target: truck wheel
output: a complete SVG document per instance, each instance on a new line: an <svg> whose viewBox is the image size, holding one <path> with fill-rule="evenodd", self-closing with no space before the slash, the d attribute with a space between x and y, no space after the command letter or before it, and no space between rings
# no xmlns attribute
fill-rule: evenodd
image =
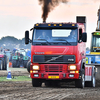
<svg viewBox="0 0 100 100"><path fill-rule="evenodd" d="M35 87L41 87L42 83L39 79L32 79L32 86Z"/></svg>
<svg viewBox="0 0 100 100"><path fill-rule="evenodd" d="M95 74L92 76L92 80L90 81L86 81L85 84L86 87L95 87L96 83Z"/></svg>
<svg viewBox="0 0 100 100"><path fill-rule="evenodd" d="M82 72L81 79L75 81L75 87L80 88L84 88L85 84L85 73L83 69Z"/></svg>
<svg viewBox="0 0 100 100"><path fill-rule="evenodd" d="M28 61L27 64L27 70L30 74L30 67L31 61Z"/></svg>
<svg viewBox="0 0 100 100"><path fill-rule="evenodd" d="M2 60L0 60L0 70L3 70L3 67Z"/></svg>

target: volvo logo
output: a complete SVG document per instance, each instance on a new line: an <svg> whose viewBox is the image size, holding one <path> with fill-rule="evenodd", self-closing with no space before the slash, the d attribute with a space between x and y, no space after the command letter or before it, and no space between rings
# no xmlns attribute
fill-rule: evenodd
<svg viewBox="0 0 100 100"><path fill-rule="evenodd" d="M57 57L52 57L52 59L46 61L46 63L51 62L49 61L53 61L63 56L64 55L61 55Z"/></svg>
<svg viewBox="0 0 100 100"><path fill-rule="evenodd" d="M35 54L44 54L44 52L35 52Z"/></svg>
<svg viewBox="0 0 100 100"><path fill-rule="evenodd" d="M58 58L56 57L52 57L53 60L56 60Z"/></svg>

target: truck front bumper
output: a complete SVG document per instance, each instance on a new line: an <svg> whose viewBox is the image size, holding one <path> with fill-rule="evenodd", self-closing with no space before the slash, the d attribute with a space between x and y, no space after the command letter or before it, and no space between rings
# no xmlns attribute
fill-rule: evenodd
<svg viewBox="0 0 100 100"><path fill-rule="evenodd" d="M56 80L69 79L79 79L80 78L80 74L78 73L56 73L58 72L54 73L49 72L47 73L30 73L31 78L37 79L41 79L52 80Z"/></svg>

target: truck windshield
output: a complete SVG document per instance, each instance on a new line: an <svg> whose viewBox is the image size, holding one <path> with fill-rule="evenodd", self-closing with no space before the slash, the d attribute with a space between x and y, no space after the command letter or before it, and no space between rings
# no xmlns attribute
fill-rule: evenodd
<svg viewBox="0 0 100 100"><path fill-rule="evenodd" d="M100 52L100 35L93 35L92 40L92 44L91 51L94 52Z"/></svg>
<svg viewBox="0 0 100 100"><path fill-rule="evenodd" d="M33 36L33 45L77 45L77 40L78 34L77 29L34 29Z"/></svg>

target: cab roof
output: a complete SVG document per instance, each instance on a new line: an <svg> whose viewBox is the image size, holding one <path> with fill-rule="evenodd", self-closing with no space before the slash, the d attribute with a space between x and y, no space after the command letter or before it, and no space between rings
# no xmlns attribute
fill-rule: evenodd
<svg viewBox="0 0 100 100"><path fill-rule="evenodd" d="M97 32L92 32L92 35L100 35L100 31L95 31Z"/></svg>
<svg viewBox="0 0 100 100"><path fill-rule="evenodd" d="M78 26L78 24L76 23L38 23L34 25L34 28L39 29L47 28L48 29L57 28L61 29L70 28L76 29Z"/></svg>

